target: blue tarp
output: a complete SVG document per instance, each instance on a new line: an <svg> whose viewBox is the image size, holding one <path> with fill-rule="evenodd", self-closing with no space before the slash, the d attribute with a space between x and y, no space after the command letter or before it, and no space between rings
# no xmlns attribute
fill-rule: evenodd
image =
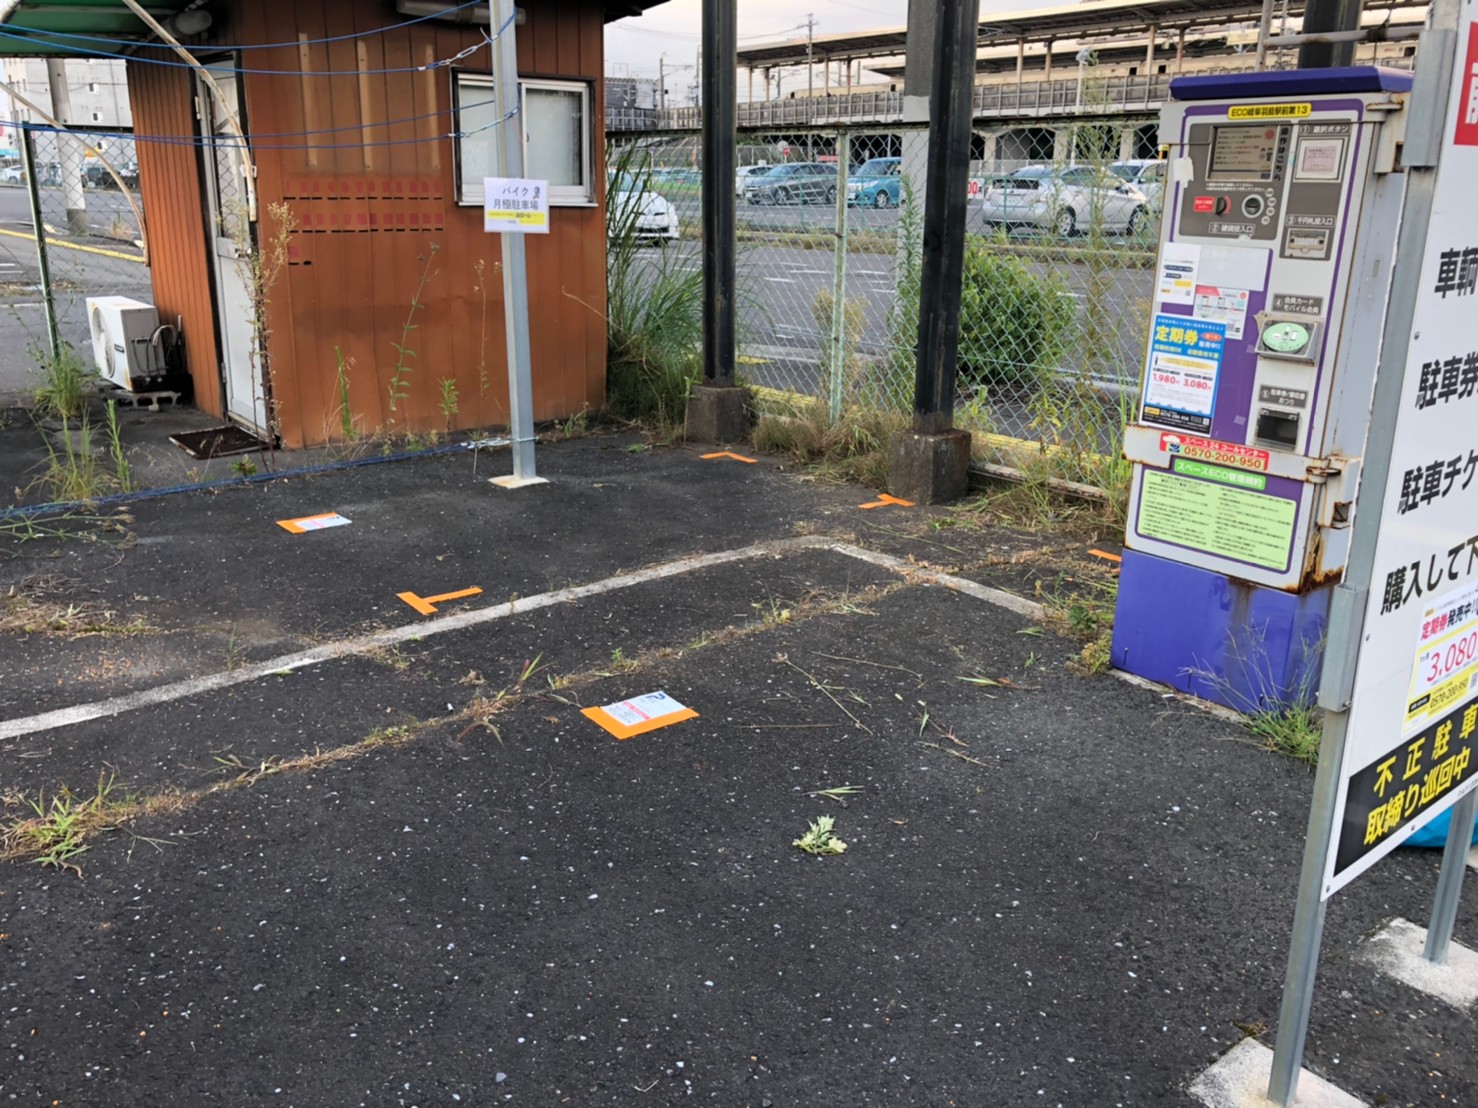
<svg viewBox="0 0 1478 1108"><path fill-rule="evenodd" d="M1442 849L1445 845L1451 821L1451 809L1441 815L1412 834L1403 845L1415 847L1433 848ZM1478 845L1478 825L1475 825L1474 832L1470 840L1471 844Z"/></svg>

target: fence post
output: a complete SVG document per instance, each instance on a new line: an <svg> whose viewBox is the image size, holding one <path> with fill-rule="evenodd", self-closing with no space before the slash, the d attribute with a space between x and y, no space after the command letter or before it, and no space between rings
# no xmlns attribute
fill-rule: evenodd
<svg viewBox="0 0 1478 1108"><path fill-rule="evenodd" d="M850 170L851 132L839 132L837 144L837 186L835 210L834 276L831 318L829 397L830 422L839 422L842 412L847 350L847 317L846 278L848 247L848 203L847 180Z"/></svg>
<svg viewBox="0 0 1478 1108"><path fill-rule="evenodd" d="M21 141L22 166L25 178L38 256L38 278L41 291L52 359L59 360L62 355L62 347L57 320L41 204L32 130L27 126L22 128Z"/></svg>

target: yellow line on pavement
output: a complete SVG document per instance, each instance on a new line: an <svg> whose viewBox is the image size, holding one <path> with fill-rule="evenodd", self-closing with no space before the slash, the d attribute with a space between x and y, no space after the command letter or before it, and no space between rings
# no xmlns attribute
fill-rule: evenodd
<svg viewBox="0 0 1478 1108"><path fill-rule="evenodd" d="M47 241L49 245L59 246L64 248L133 262L144 263L144 256L78 244L68 243L48 236ZM0 229L0 235L23 239L32 242L36 241L34 235L4 229Z"/></svg>

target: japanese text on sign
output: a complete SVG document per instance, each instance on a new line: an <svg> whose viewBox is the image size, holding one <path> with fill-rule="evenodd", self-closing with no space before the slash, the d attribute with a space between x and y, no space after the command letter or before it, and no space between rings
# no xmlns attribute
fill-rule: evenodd
<svg viewBox="0 0 1478 1108"><path fill-rule="evenodd" d="M1469 585L1430 602L1424 612L1415 663L1413 667L1405 723L1408 730L1442 714L1456 704L1468 701L1478 680L1478 585Z"/></svg>
<svg viewBox="0 0 1478 1108"><path fill-rule="evenodd" d="M1478 703L1461 707L1402 743L1350 777L1334 868L1336 875L1436 804L1451 799L1466 782L1470 787L1475 780L1469 772L1472 755L1472 737L1478 729Z"/></svg>
<svg viewBox="0 0 1478 1108"><path fill-rule="evenodd" d="M1433 291L1445 299L1450 292L1460 296L1472 294L1478 286L1478 247L1444 249L1440 255L1436 283Z"/></svg>
<svg viewBox="0 0 1478 1108"><path fill-rule="evenodd" d="M1421 368L1415 405L1419 410L1441 403L1470 398L1478 391L1478 351L1473 351L1464 356L1456 356L1424 362Z"/></svg>
<svg viewBox="0 0 1478 1108"><path fill-rule="evenodd" d="M1478 568L1478 534L1452 547L1443 554L1433 554L1428 557L1425 572L1421 561L1412 562L1409 567L1402 565L1388 572L1385 581L1381 611L1382 616L1424 596L1423 583L1425 579L1427 592L1434 592L1445 582L1455 582L1472 576ZM1458 570L1464 550L1468 551L1465 568Z"/></svg>
<svg viewBox="0 0 1478 1108"><path fill-rule="evenodd" d="M1202 434L1211 431L1216 389L1227 330L1225 323L1168 315L1156 315L1144 390L1144 413L1146 420Z"/></svg>
<svg viewBox="0 0 1478 1108"><path fill-rule="evenodd" d="M547 181L503 178L484 178L484 230L489 233L549 233L549 205Z"/></svg>
<svg viewBox="0 0 1478 1108"><path fill-rule="evenodd" d="M1404 470L1397 511L1403 515L1448 496L1453 490L1459 477L1463 478L1459 490L1466 490L1472 482L1478 467L1478 451L1469 451L1466 457L1459 455L1447 460L1440 459Z"/></svg>

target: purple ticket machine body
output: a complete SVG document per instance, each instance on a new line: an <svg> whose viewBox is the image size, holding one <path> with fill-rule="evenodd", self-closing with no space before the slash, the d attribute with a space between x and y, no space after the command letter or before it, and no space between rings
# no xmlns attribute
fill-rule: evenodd
<svg viewBox="0 0 1478 1108"><path fill-rule="evenodd" d="M1404 187L1399 158L1411 74L1362 67L1177 78L1160 120L1170 161L1139 416L1124 437L1133 477L1112 655L1116 667L1246 711L1310 692L1317 678L1330 592L1344 567Z"/></svg>

